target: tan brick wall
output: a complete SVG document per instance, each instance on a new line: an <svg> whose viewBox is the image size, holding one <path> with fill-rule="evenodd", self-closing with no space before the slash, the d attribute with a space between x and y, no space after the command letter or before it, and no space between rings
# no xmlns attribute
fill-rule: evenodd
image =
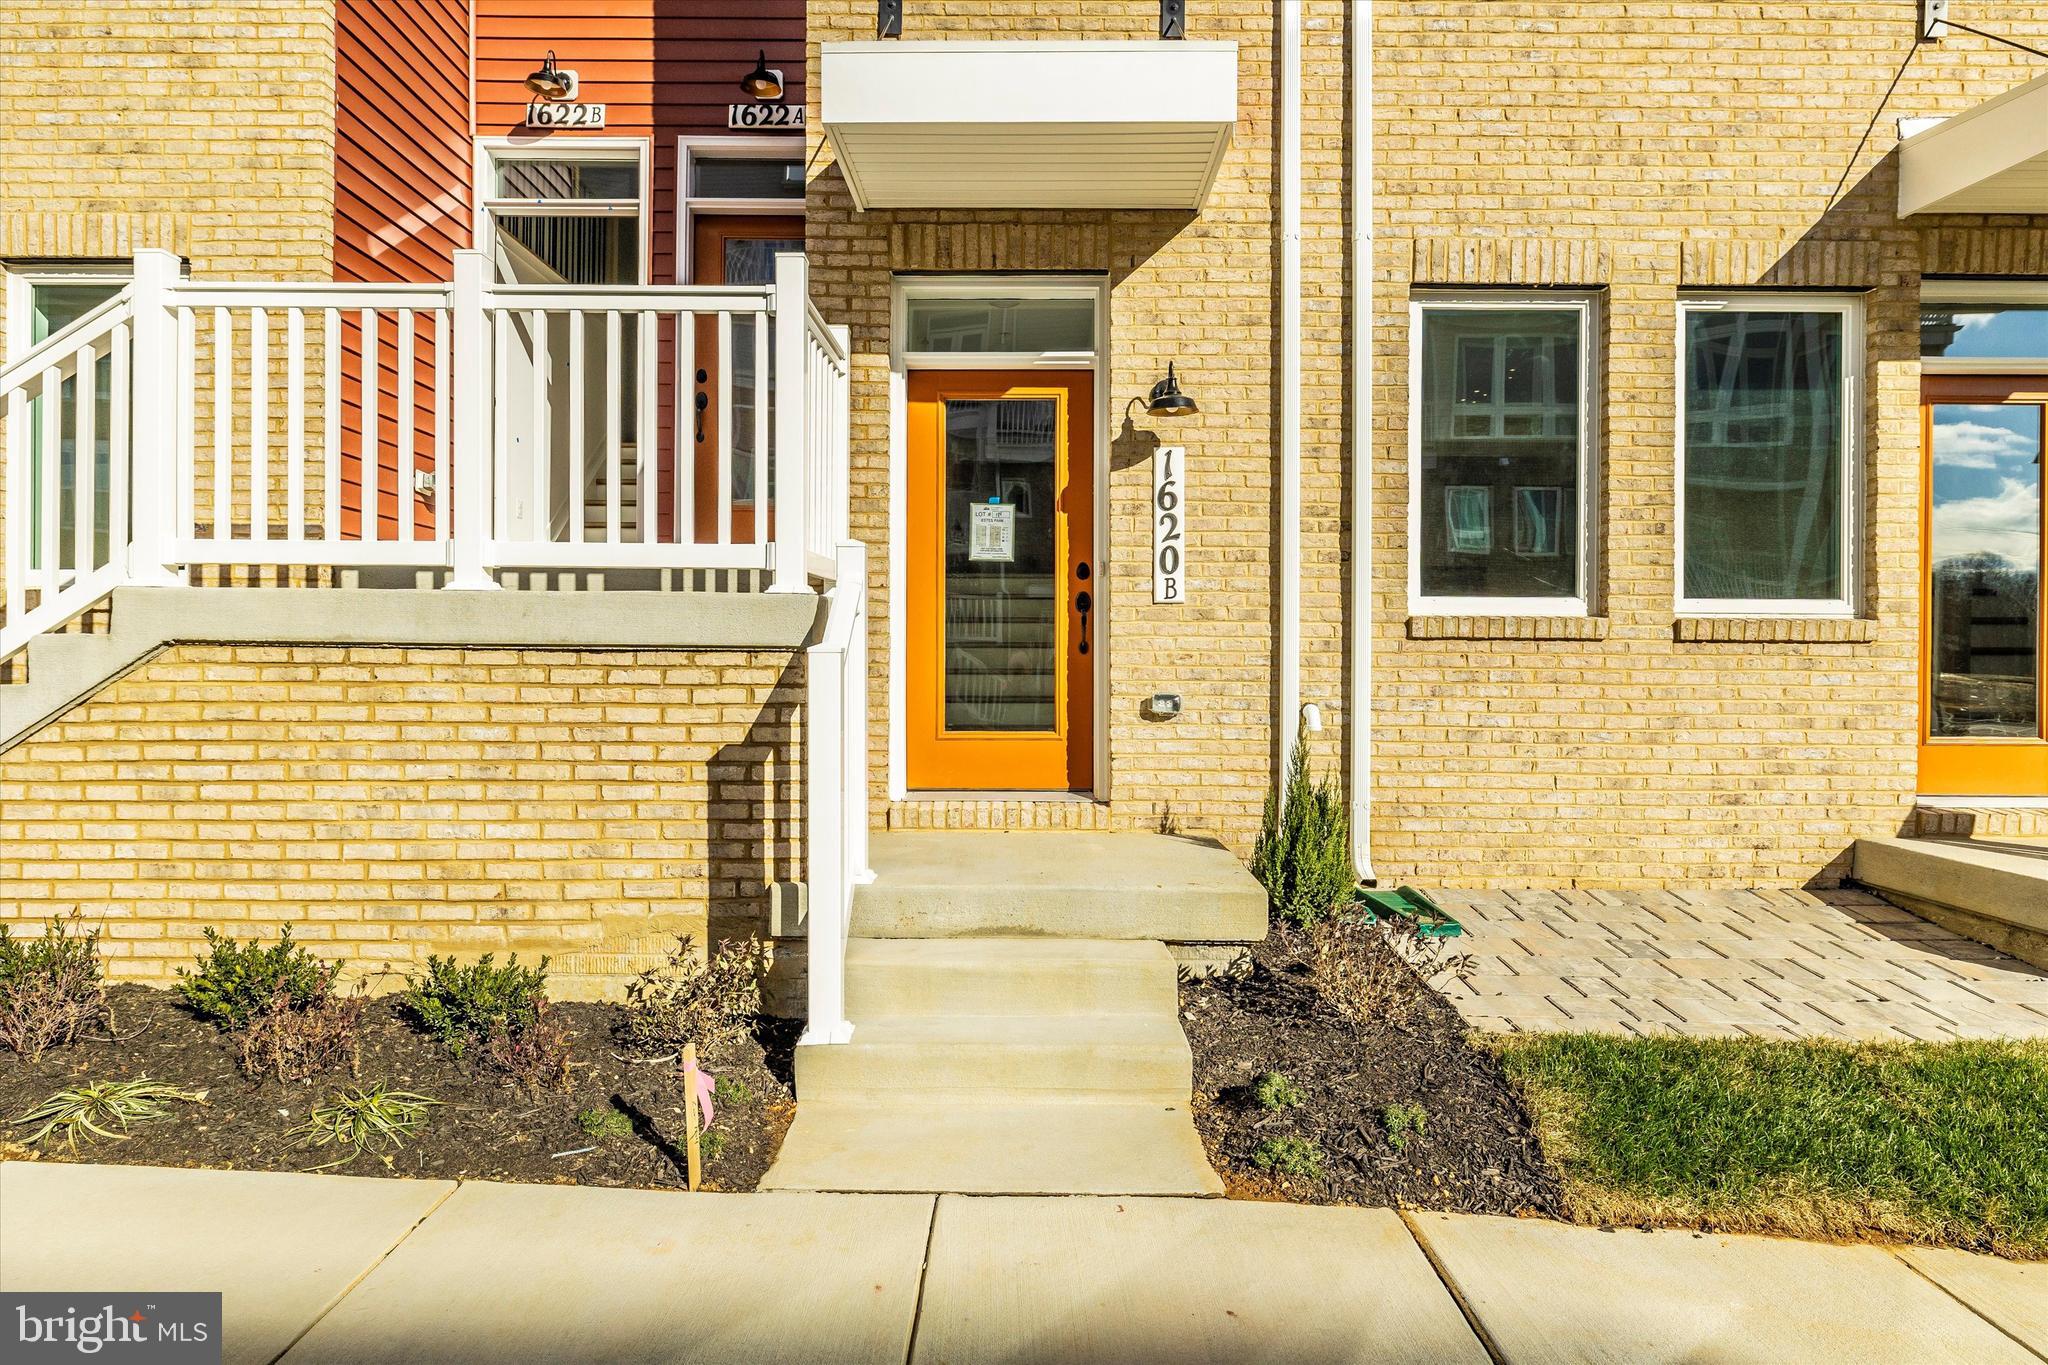
<svg viewBox="0 0 2048 1365"><path fill-rule="evenodd" d="M316 950L367 969L409 967L430 952L554 954L557 992L583 995L615 984L675 932L722 935L765 929L766 885L799 877L802 664L789 652L550 652L523 650L177 646L0 758L0 923L78 910L103 923L115 977L163 983L190 960L207 924L268 940L284 924Z"/></svg>
<svg viewBox="0 0 2048 1365"><path fill-rule="evenodd" d="M1913 38L1913 3L1377 4L1377 273L1375 421L1375 859L1382 877L1466 884L1796 883L1839 876L1855 835L1898 832L1915 788L1919 546L1918 293L1922 269L2048 274L2040 219L1896 221L1896 117L1952 114L2038 73L2038 62L1962 34L1920 52L1859 153L1858 143ZM1406 598L1408 301L1412 284L1603 285L1601 331L1599 639L1412 637ZM1866 289L1864 616L1852 630L1690 630L1673 622L1675 302L1681 287L1759 285ZM2048 37L2048 4L2027 3L1976 16L1981 25L2040 46Z"/></svg>
<svg viewBox="0 0 2048 1365"><path fill-rule="evenodd" d="M1239 45L1240 121L1207 206L1200 212L857 211L820 133L812 132L807 234L814 290L823 314L853 331L854 532L873 545L873 694L876 699L873 769L878 816L902 825L1072 827L1068 811L1031 812L1006 803L943 802L940 809L887 811L884 799L889 606L888 393L890 275L897 270L1107 272L1111 286L1110 320L1108 560L1098 578L1109 628L1109 729L1108 825L1152 830L1167 820L1249 850L1272 764L1275 484L1276 215L1272 104L1276 19L1268 0L1221 0L1191 8L1190 38L1234 40ZM1304 461L1312 494L1304 513L1305 556L1332 567L1338 559L1341 426L1343 11L1341 0L1308 0L1304 63L1313 98L1304 122L1307 193ZM904 39L1151 39L1157 36L1157 0L1046 0L1032 4L913 0L905 6ZM1150 452L1160 443L1187 447L1189 601L1155 607L1150 592ZM1305 695L1340 720L1341 580L1333 570L1315 575L1303 591L1313 656L1305 673ZM812 0L810 61L822 41L872 39L874 6L845 0ZM1167 424L1125 407L1163 376L1171 360L1201 413ZM1168 724L1146 719L1143 704L1158 690L1183 693L1185 713Z"/></svg>

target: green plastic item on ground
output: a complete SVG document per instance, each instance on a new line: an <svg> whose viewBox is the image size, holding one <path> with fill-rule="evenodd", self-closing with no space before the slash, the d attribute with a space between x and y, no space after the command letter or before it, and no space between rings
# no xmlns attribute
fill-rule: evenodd
<svg viewBox="0 0 2048 1365"><path fill-rule="evenodd" d="M1403 885L1392 891L1365 891L1361 893L1362 900L1373 909L1407 922L1423 937L1456 937L1463 933L1462 926L1419 890Z"/></svg>

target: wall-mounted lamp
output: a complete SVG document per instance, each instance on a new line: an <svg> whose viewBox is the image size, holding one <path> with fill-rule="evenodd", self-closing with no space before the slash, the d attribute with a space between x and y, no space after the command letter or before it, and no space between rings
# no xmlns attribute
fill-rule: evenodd
<svg viewBox="0 0 2048 1365"><path fill-rule="evenodd" d="M548 50L541 68L526 76L524 86L538 97L553 100L568 99L575 91L577 82L575 73L562 71L557 68L553 50Z"/></svg>
<svg viewBox="0 0 2048 1365"><path fill-rule="evenodd" d="M778 69L767 68L765 62L765 51L761 51L755 68L740 80L740 87L744 93L758 100L776 100L781 98L784 92L782 72Z"/></svg>
<svg viewBox="0 0 2048 1365"><path fill-rule="evenodd" d="M1175 374L1174 365L1170 362L1167 376L1151 389L1147 402L1147 412L1150 416L1168 418L1187 416L1195 414L1199 411L1198 405L1179 388Z"/></svg>

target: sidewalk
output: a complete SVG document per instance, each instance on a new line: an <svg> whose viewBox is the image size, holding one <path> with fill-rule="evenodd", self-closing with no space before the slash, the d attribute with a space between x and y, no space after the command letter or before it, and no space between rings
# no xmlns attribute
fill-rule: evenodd
<svg viewBox="0 0 2048 1365"><path fill-rule="evenodd" d="M222 1290L227 1362L522 1362L870 1362L969 1365L985 1362L1284 1362L1694 1362L1897 1361L2035 1365L2048 1360L2048 1268L1951 1253L1661 1232L1603 1231L1533 1221L1209 1200L780 1194L733 1195L0 1162L0 1289Z"/></svg>

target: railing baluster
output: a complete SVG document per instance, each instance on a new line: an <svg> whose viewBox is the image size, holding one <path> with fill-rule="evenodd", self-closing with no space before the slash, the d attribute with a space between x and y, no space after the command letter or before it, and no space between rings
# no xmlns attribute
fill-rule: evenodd
<svg viewBox="0 0 2048 1365"><path fill-rule="evenodd" d="M414 539L415 502L414 473L417 463L417 449L414 416L416 375L415 358L414 310L407 308L397 311L398 347L396 397L397 470L395 477L399 540L408 542Z"/></svg>
<svg viewBox="0 0 2048 1365"><path fill-rule="evenodd" d="M549 391L552 374L549 352L549 313L535 308L528 313L532 337L533 375L531 402L531 468L532 502L529 539L540 542L553 541L550 487L551 468Z"/></svg>
<svg viewBox="0 0 2048 1365"><path fill-rule="evenodd" d="M493 375L491 411L492 417L492 484L502 494L494 499L494 538L502 541L510 538L512 507L508 429L508 412L511 402L508 371L511 348L511 316L509 310L501 308L494 312Z"/></svg>
<svg viewBox="0 0 2048 1365"><path fill-rule="evenodd" d="M716 347L715 351L718 383L717 412L717 543L723 545L733 544L732 485L732 424L734 380L733 372L732 313L722 310L718 314Z"/></svg>
<svg viewBox="0 0 2048 1365"><path fill-rule="evenodd" d="M613 545L621 541L622 468L622 410L623 386L620 381L621 314L613 308L605 312L605 355L601 393L605 406L606 542Z"/></svg>
<svg viewBox="0 0 2048 1365"><path fill-rule="evenodd" d="M693 312L683 311L675 314L677 356L671 461L673 465L675 544L696 544L695 505L698 449L694 439L695 418L697 317Z"/></svg>
<svg viewBox="0 0 2048 1365"><path fill-rule="evenodd" d="M214 334L212 540L219 542L229 538L231 515L232 468L231 462L232 406L231 400L232 336L230 314L226 308L216 307L213 314Z"/></svg>
<svg viewBox="0 0 2048 1365"><path fill-rule="evenodd" d="M588 465L584 425L586 416L585 373L585 311L579 307L568 312L568 347L567 372L569 408L568 415L568 541L580 544L584 538L588 496Z"/></svg>
<svg viewBox="0 0 2048 1365"><path fill-rule="evenodd" d="M657 315L644 310L637 315L638 339L635 355L637 372L636 393L638 404L635 443L636 492L639 538L642 543L656 543L659 539L658 523L661 507L658 484L660 438L658 411L659 337ZM671 442L678 451L681 442Z"/></svg>
<svg viewBox="0 0 2048 1365"><path fill-rule="evenodd" d="M448 310L435 310L432 315L434 319L433 350L434 429L431 446L434 483L432 501L433 540L446 541L450 534L449 496L453 482L450 461L452 418L452 398L450 386L451 314Z"/></svg>
<svg viewBox="0 0 2048 1365"><path fill-rule="evenodd" d="M341 358L342 348L341 309L334 307L323 308L323 393L322 397L323 445L323 538L330 543L341 539L343 497L341 467Z"/></svg>
<svg viewBox="0 0 2048 1365"><path fill-rule="evenodd" d="M287 462L287 488L286 541L297 543L305 541L305 309L293 305L286 312L287 369L287 412L285 442L285 458Z"/></svg>
<svg viewBox="0 0 2048 1365"><path fill-rule="evenodd" d="M750 398L751 410L753 468L751 473L753 541L758 547L768 544L767 530L771 497L768 474L768 457L770 449L772 418L769 408L770 381L769 358L770 314L756 313L753 324L754 364Z"/></svg>
<svg viewBox="0 0 2048 1365"><path fill-rule="evenodd" d="M61 436L63 421L61 398L61 371L54 366L45 369L40 376L37 399L41 417L40 488L40 509L38 582L44 604L58 587L61 467Z"/></svg>
<svg viewBox="0 0 2048 1365"><path fill-rule="evenodd" d="M179 359L176 396L175 511L177 539L197 539L197 490L198 468L197 430L197 313L193 308L183 307L176 309Z"/></svg>
<svg viewBox="0 0 2048 1365"><path fill-rule="evenodd" d="M111 344L108 485L108 565L122 565L131 539L129 528L129 489L133 477L131 461L131 330L125 322L114 327Z"/></svg>
<svg viewBox="0 0 2048 1365"><path fill-rule="evenodd" d="M97 494L95 477L97 458L97 354L91 345L81 347L74 357L74 506L73 565L75 573L80 580L97 567L96 548Z"/></svg>
<svg viewBox="0 0 2048 1365"><path fill-rule="evenodd" d="M362 440L359 461L359 480L361 491L361 510L359 518L359 538L366 543L381 540L381 474L382 468L380 418L381 364L379 353L379 315L376 309L365 308L360 311Z"/></svg>
<svg viewBox="0 0 2048 1365"><path fill-rule="evenodd" d="M31 486L29 438L29 403L26 382L7 393L6 473L8 494L6 502L6 563L5 578L6 626L18 625L26 612L25 599L31 556L29 550L29 500L27 492Z"/></svg>
<svg viewBox="0 0 2048 1365"><path fill-rule="evenodd" d="M266 309L258 307L251 310L250 528L250 539L257 541L268 539L268 318Z"/></svg>

